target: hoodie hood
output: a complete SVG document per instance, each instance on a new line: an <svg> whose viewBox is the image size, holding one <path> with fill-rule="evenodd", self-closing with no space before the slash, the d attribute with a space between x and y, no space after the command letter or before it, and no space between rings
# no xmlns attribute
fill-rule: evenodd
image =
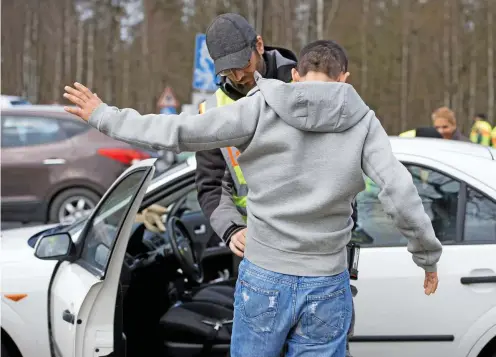
<svg viewBox="0 0 496 357"><path fill-rule="evenodd" d="M255 78L258 86L250 92L249 96L260 90L266 102L277 114L283 120L289 125L304 131L319 132L343 132L357 124L370 110L353 87L349 84L338 82L310 82L286 83L276 80L262 78L260 74L256 73Z"/></svg>

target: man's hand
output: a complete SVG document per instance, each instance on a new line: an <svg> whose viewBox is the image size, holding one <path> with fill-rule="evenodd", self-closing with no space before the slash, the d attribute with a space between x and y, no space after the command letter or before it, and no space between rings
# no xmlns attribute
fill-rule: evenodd
<svg viewBox="0 0 496 357"><path fill-rule="evenodd" d="M78 82L74 83L74 88L67 86L64 88L66 92L63 96L77 106L76 108L72 107L64 107L64 110L81 118L87 122L93 112L102 102L98 96L90 91L90 90Z"/></svg>
<svg viewBox="0 0 496 357"><path fill-rule="evenodd" d="M232 236L230 241L229 246L232 252L239 257L243 257L244 255L245 246L246 238L246 234L247 228L245 228L237 232Z"/></svg>
<svg viewBox="0 0 496 357"><path fill-rule="evenodd" d="M438 277L437 272L425 272L424 290L426 295L429 295L435 293L437 289L438 285Z"/></svg>

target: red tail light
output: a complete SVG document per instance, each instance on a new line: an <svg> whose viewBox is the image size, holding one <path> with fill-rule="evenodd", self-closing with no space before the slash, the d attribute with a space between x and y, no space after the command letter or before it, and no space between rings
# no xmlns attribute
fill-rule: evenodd
<svg viewBox="0 0 496 357"><path fill-rule="evenodd" d="M103 148L98 150L98 154L120 162L126 165L131 165L138 161L150 158L150 156L148 153L138 150L134 149L112 148Z"/></svg>

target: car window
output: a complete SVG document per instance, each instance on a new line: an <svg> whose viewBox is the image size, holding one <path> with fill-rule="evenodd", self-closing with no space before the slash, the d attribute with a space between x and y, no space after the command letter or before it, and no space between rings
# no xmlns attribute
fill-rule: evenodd
<svg viewBox="0 0 496 357"><path fill-rule="evenodd" d="M85 236L84 244L81 259L92 266L103 272L105 270L108 259L119 230L133 201L133 197L140 187L143 177L143 169L130 174L121 181L106 198L104 202L98 209Z"/></svg>
<svg viewBox="0 0 496 357"><path fill-rule="evenodd" d="M464 241L469 242L473 242L496 243L496 202L492 200L488 197L472 188L468 186L467 193L467 198L465 218L464 237Z"/></svg>
<svg viewBox="0 0 496 357"><path fill-rule="evenodd" d="M19 147L47 144L67 139L65 131L61 130L58 122L56 119L41 117L33 117L14 116L10 117L2 117L2 139L1 143L2 147Z"/></svg>
<svg viewBox="0 0 496 357"><path fill-rule="evenodd" d="M87 131L90 129L90 126L86 124L72 120L60 120L59 123L65 132L67 137L72 137L78 135Z"/></svg>
<svg viewBox="0 0 496 357"><path fill-rule="evenodd" d="M436 170L409 164L404 165L412 176L413 181L421 198L425 211L430 218L437 237L442 242L456 241L456 227L458 200L458 196L460 189L460 182ZM358 228L354 235L354 240L364 245L394 246L407 244L407 240L396 228L391 218L386 215L378 198L379 188L373 181L366 177L366 189L357 196L358 222Z"/></svg>

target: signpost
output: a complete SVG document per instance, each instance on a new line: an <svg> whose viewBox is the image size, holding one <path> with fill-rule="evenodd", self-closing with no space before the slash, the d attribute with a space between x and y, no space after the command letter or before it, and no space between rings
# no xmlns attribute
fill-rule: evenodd
<svg viewBox="0 0 496 357"><path fill-rule="evenodd" d="M215 74L215 70L213 61L209 54L206 43L206 34L197 34L195 40L195 55L194 66L193 81L192 85L194 90L209 92L214 92L217 88L216 82L219 82L219 78Z"/></svg>
<svg viewBox="0 0 496 357"><path fill-rule="evenodd" d="M179 103L172 90L170 87L166 87L160 97L157 104L159 109L160 114L177 114L177 108L179 105Z"/></svg>

